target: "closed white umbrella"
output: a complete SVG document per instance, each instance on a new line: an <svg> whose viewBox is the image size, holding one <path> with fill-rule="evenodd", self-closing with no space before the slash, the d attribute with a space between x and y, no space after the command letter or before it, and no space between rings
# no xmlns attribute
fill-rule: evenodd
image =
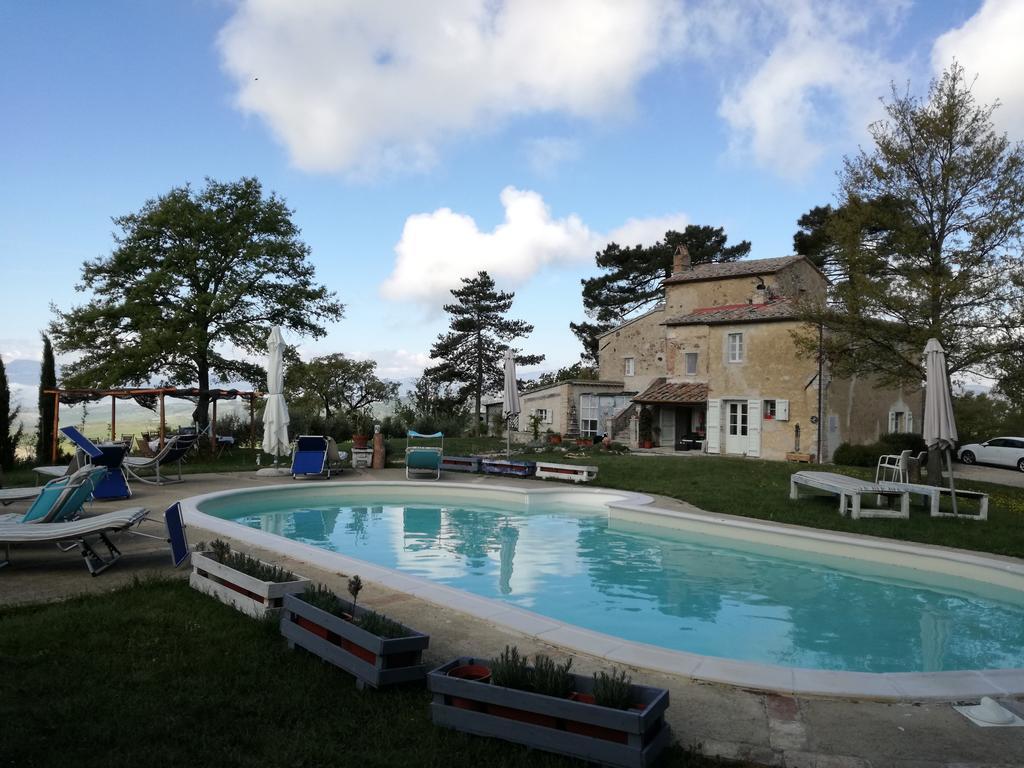
<svg viewBox="0 0 1024 768"><path fill-rule="evenodd" d="M947 451L950 487L952 496L953 513L957 512L952 462L952 450L958 438L948 380L944 350L937 339L931 338L927 343L924 353L924 362L926 369L926 392L923 437L928 448ZM937 485L941 484L941 478L933 478L929 477L929 481Z"/></svg>
<svg viewBox="0 0 1024 768"><path fill-rule="evenodd" d="M279 327L275 326L268 337L267 381L268 389L264 414L264 434L262 448L264 452L274 456L275 466L279 457L290 453L290 445L288 437L289 415L283 392L283 340Z"/></svg>
<svg viewBox="0 0 1024 768"><path fill-rule="evenodd" d="M516 375L514 353L510 350L506 350L504 362L504 375L503 412L507 427L507 458L510 458L510 444L512 424L521 411Z"/></svg>

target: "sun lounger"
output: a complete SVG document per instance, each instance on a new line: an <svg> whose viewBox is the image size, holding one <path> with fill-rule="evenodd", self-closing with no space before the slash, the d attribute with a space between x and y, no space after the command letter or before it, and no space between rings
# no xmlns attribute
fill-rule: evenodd
<svg viewBox="0 0 1024 768"><path fill-rule="evenodd" d="M62 549L78 548L88 569L93 576L98 575L117 561L121 554L108 538L109 533L124 531L144 520L148 511L142 508L131 508L66 522L56 522L33 525L18 523L0 523L0 544L4 545L5 555L0 563L0 567L8 565L10 560L10 548L12 544L45 543L67 544ZM107 555L101 555L94 547L101 542L107 549Z"/></svg>
<svg viewBox="0 0 1024 768"><path fill-rule="evenodd" d="M443 449L443 433L439 432L427 435L409 429L407 433L406 460L406 476L408 480L413 475L432 475L435 480L440 478ZM409 441L415 439L440 439L440 446L411 446Z"/></svg>
<svg viewBox="0 0 1024 768"><path fill-rule="evenodd" d="M39 492L27 512L23 513L0 515L0 523L24 524L29 523L49 523L73 518L80 514L84 505L107 474L107 468L87 466L80 469L69 477L55 479L38 489Z"/></svg>
<svg viewBox="0 0 1024 768"><path fill-rule="evenodd" d="M330 444L333 440L329 441L327 437L314 435L305 435L297 437L293 455L291 469L292 478L326 475L330 479L331 463L329 459ZM337 448L335 444L335 451L337 454Z"/></svg>
<svg viewBox="0 0 1024 768"><path fill-rule="evenodd" d="M42 491L44 487L36 486L31 487L23 487L4 489L0 489L0 504L6 506L17 501L30 500L36 498Z"/></svg>
<svg viewBox="0 0 1024 768"><path fill-rule="evenodd" d="M942 486L933 486L915 483L898 483L884 482L879 484L886 488L894 490L907 490L911 496L920 496L927 502L931 517L953 517L980 520L987 520L988 506L988 495L981 492L957 489L955 492L958 499L971 499L977 501L979 505L978 515L961 513L942 512L940 507L941 497L951 497L951 488Z"/></svg>
<svg viewBox="0 0 1024 768"><path fill-rule="evenodd" d="M195 444L198 438L195 434L181 434L170 438L163 448L153 457L129 457L124 460L124 467L132 476L142 482L159 485L182 482L181 462ZM177 463L177 479L161 477L161 467ZM138 472L152 470L155 474L151 476L143 476Z"/></svg>
<svg viewBox="0 0 1024 768"><path fill-rule="evenodd" d="M852 520L864 517L909 518L909 491L891 484L875 483L831 472L800 471L791 475L790 492L790 499L799 499L801 488L839 496L839 513L845 517L849 508ZM870 508L862 506L862 498L866 494L899 502L899 509L891 508Z"/></svg>

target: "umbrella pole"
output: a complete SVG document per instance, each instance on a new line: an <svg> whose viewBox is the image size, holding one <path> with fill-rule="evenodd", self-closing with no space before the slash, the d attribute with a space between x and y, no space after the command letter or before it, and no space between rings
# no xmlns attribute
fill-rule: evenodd
<svg viewBox="0 0 1024 768"><path fill-rule="evenodd" d="M954 477L952 457L951 449L947 447L947 459L949 471L949 478L951 494L952 508L954 516L958 514Z"/></svg>
<svg viewBox="0 0 1024 768"><path fill-rule="evenodd" d="M511 434L511 417L506 418L506 428L507 446L506 457L509 461L511 452L510 450Z"/></svg>

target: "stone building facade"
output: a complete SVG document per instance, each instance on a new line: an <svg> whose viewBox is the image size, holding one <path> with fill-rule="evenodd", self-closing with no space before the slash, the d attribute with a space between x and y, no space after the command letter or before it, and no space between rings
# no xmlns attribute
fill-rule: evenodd
<svg viewBox="0 0 1024 768"><path fill-rule="evenodd" d="M664 303L599 337L599 373L602 381L622 380L622 393L633 393L628 402L652 410L655 443L662 446L699 447L710 453L781 459L792 453L810 454L827 462L840 442L872 442L886 431L917 431L923 404L921 386L884 387L869 377L838 379L812 359L799 355L794 334L818 334L816 329L799 320L795 303L802 297L823 298L827 286L825 278L808 260L799 256L692 266L684 247L677 251L673 274L664 281ZM624 423L621 412L614 417L616 439L637 439L636 429L619 431Z"/></svg>

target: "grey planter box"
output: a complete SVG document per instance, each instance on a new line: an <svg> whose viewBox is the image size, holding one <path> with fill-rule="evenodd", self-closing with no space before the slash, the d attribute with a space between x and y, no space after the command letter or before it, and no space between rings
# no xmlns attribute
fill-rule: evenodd
<svg viewBox="0 0 1024 768"><path fill-rule="evenodd" d="M309 579L300 576L290 582L268 582L257 579L220 563L208 552L193 552L191 556L192 571L189 584L195 589L210 595L250 616L261 619L277 614L286 595L303 592L310 583Z"/></svg>
<svg viewBox="0 0 1024 768"><path fill-rule="evenodd" d="M663 715L669 704L668 690L636 685L632 686L634 702L643 710L620 710L447 676L454 667L470 664L489 665L489 661L463 657L452 661L430 672L427 677L428 688L433 694L431 713L434 724L478 735L492 737L605 765L627 768L643 768L653 763L670 740L670 732ZM573 674L576 692L591 693L593 678Z"/></svg>
<svg viewBox="0 0 1024 768"><path fill-rule="evenodd" d="M366 631L352 623L309 604L296 595L287 595L284 600L280 621L280 630L291 648L298 646L355 676L357 687L362 688L367 684L375 688L424 679L426 668L422 661L422 653L429 645L429 636L403 626L408 635L398 638L382 638ZM343 601L347 611L358 617L368 612L361 607Z"/></svg>
<svg viewBox="0 0 1024 768"><path fill-rule="evenodd" d="M475 456L470 457L456 456L443 456L441 467L442 471L450 471L476 473L480 472L480 458Z"/></svg>

